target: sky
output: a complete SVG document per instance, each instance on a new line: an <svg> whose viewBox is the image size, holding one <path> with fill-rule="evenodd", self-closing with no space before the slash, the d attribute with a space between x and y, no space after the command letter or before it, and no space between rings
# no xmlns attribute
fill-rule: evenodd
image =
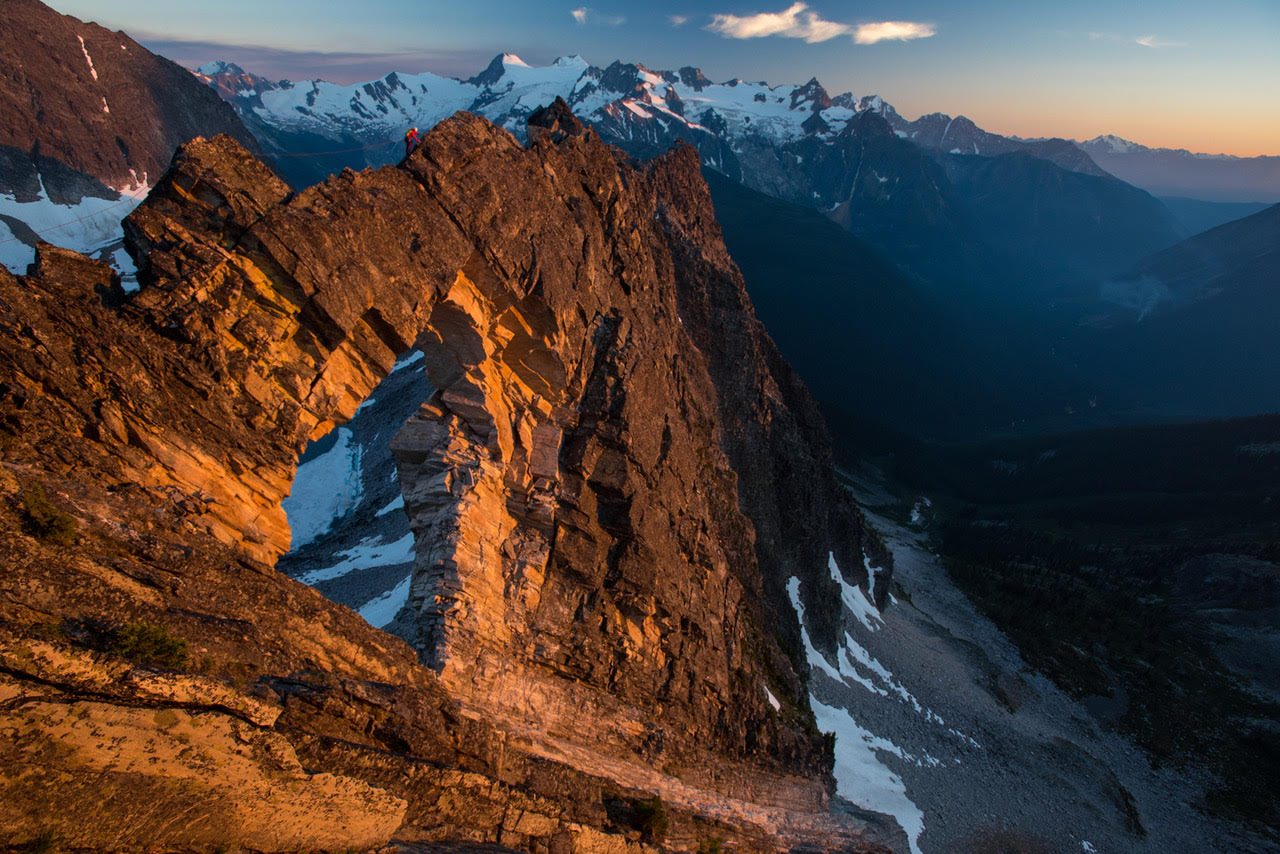
<svg viewBox="0 0 1280 854"><path fill-rule="evenodd" d="M880 94L909 119L931 111L966 115L990 131L1029 137L1058 136L1083 139L1109 132L1150 146L1242 155L1280 154L1280 0L964 0L661 0L541 2L502 0L222 0L216 3L175 3L171 0L50 0L57 10L128 32L153 50L188 66L226 58L267 77L357 82L395 71L471 76L499 52L513 52L535 65L575 53L600 66L619 59L666 70L696 64L711 78L800 83L816 76L831 93Z"/></svg>

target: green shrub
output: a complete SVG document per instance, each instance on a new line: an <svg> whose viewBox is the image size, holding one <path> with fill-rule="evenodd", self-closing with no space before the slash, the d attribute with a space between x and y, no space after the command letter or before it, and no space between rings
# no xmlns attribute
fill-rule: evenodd
<svg viewBox="0 0 1280 854"><path fill-rule="evenodd" d="M188 649L186 640L173 636L165 627L145 622L135 622L122 628L107 651L145 667L161 669L180 669L188 662Z"/></svg>
<svg viewBox="0 0 1280 854"><path fill-rule="evenodd" d="M76 541L77 525L73 517L59 510L49 499L42 485L37 483L30 485L23 490L21 497L21 506L23 518L28 532L39 539L59 545L71 545Z"/></svg>
<svg viewBox="0 0 1280 854"><path fill-rule="evenodd" d="M26 854L49 854L58 850L58 842L57 835L51 830L44 830L18 849Z"/></svg>
<svg viewBox="0 0 1280 854"><path fill-rule="evenodd" d="M655 796L650 799L637 802L635 806L636 826L646 841L653 843L660 843L665 837L669 827L669 817L664 803L660 796Z"/></svg>
<svg viewBox="0 0 1280 854"><path fill-rule="evenodd" d="M698 854L720 854L723 850L723 843L721 839L712 837L699 841Z"/></svg>

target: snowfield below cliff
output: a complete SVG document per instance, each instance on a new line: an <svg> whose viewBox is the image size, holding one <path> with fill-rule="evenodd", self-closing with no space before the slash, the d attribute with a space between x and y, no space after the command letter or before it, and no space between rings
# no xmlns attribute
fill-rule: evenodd
<svg viewBox="0 0 1280 854"><path fill-rule="evenodd" d="M113 199L87 195L72 204L54 201L42 183L35 199L21 199L14 193L0 193L0 263L16 274L24 274L35 257L35 241L40 240L97 257L110 262L123 276L136 273L132 261L121 247L123 236L122 220L146 197L147 187L124 193Z"/></svg>
<svg viewBox="0 0 1280 854"><path fill-rule="evenodd" d="M424 355L416 349L398 361L389 375L362 404L350 422L312 444L302 458L289 496L283 503L293 534L292 550L281 558L279 567L289 575L320 590L325 596L358 612L367 622L378 628L388 628L408 599L414 555L414 538L405 513L403 496L389 441L415 409L429 396L431 389L419 365Z"/></svg>
<svg viewBox="0 0 1280 854"><path fill-rule="evenodd" d="M896 566L886 609L870 614L866 592L840 578L845 606L845 642L832 654L814 648L806 630L802 635L810 665L810 699L820 730L835 733L837 795L857 809L890 814L908 836L911 852L978 852L1002 845L1022 846L1016 850L1131 852L1248 850L1192 806L1199 790L1186 771L1153 770L1143 753L1124 739L1103 729L1084 708L1026 666L1013 644L986 619L950 581L938 558L929 552L922 533L870 512L867 517L891 545ZM798 580L791 579L792 602L799 606ZM796 609L803 626L803 606Z"/></svg>

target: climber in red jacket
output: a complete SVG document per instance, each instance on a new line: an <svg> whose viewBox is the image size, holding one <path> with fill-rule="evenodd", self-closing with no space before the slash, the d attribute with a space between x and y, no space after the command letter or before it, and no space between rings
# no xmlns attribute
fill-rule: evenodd
<svg viewBox="0 0 1280 854"><path fill-rule="evenodd" d="M413 127L405 134L405 155L406 159L414 152L420 143L419 128Z"/></svg>

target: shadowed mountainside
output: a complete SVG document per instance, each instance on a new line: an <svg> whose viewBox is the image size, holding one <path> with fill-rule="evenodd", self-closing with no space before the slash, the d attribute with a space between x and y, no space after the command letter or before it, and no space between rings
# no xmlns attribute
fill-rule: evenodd
<svg viewBox="0 0 1280 854"><path fill-rule="evenodd" d="M1280 319L1280 208L1275 206L1210 230L1151 256L1103 285L1102 295L1109 302L1072 337L1073 357L1087 370L1109 373L1120 383L1136 390L1134 397L1146 407L1181 417L1212 416L1243 416L1280 411L1280 352L1275 334Z"/></svg>
<svg viewBox="0 0 1280 854"><path fill-rule="evenodd" d="M227 133L256 152L256 143L231 108L181 66L153 54L126 35L58 13L37 0L7 0L0 22L0 77L7 81L0 91L0 145L52 160L118 188L147 186L163 174L176 148L195 136Z"/></svg>

